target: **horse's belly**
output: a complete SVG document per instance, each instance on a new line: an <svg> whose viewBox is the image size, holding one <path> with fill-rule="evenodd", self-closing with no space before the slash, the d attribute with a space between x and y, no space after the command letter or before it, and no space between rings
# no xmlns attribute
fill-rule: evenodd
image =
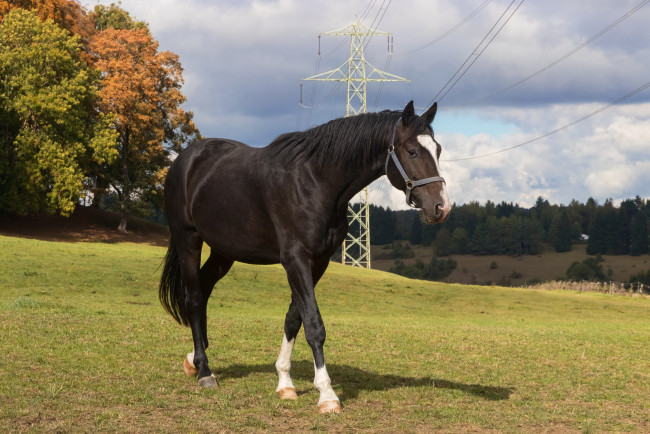
<svg viewBox="0 0 650 434"><path fill-rule="evenodd" d="M210 239L204 240L210 247L212 252L215 252L223 256L239 262L254 264L274 264L280 262L279 252L271 246L260 244L253 244L242 242L239 240L231 238L227 240L223 238L218 240Z"/></svg>
<svg viewBox="0 0 650 434"><path fill-rule="evenodd" d="M235 202L225 203L214 196L210 208L204 207L199 211L193 210L195 226L200 236L213 250L224 256L240 262L259 264L278 263L280 258L277 239L275 230L268 215L251 203L245 204Z"/></svg>

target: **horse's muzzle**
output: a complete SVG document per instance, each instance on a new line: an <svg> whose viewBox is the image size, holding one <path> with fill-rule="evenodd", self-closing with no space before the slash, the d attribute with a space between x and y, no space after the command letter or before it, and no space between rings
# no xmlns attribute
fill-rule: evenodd
<svg viewBox="0 0 650 434"><path fill-rule="evenodd" d="M432 224L437 223L441 223L445 221L449 213L449 208L440 203L436 204L432 213L427 212L427 210L423 209L424 216L427 223Z"/></svg>

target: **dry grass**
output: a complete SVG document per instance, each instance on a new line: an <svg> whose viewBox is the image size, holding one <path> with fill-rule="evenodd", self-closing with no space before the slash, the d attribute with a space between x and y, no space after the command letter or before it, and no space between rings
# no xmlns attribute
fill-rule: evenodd
<svg viewBox="0 0 650 434"><path fill-rule="evenodd" d="M586 253L586 244L576 244L570 252L556 253L549 245L541 255L530 255L518 257L503 255L485 256L463 255L451 255L453 259L457 261L457 267L445 281L450 283L479 284L491 283L499 285L516 286L532 281L548 281L565 279L568 267L575 261L579 262L588 257ZM626 282L632 274L650 269L650 255L633 256L625 255L603 255L602 267L606 274L610 268L612 272L610 279L617 282ZM426 263L430 260L433 252L433 247L413 246L416 257ZM387 271L394 265L394 260L377 260L373 259L372 264L375 269ZM373 255L381 253L383 246L374 246L372 251ZM406 264L414 263L416 258L403 260ZM492 268L492 262L496 263L497 268Z"/></svg>

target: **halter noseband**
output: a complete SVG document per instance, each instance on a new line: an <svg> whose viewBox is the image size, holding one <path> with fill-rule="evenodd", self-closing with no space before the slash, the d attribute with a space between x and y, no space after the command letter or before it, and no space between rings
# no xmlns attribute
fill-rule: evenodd
<svg viewBox="0 0 650 434"><path fill-rule="evenodd" d="M388 176L388 164L391 158L394 162L399 172L405 181L406 187L405 196L406 194L406 204L413 208L416 208L416 204L411 200L411 195L413 188L435 182L441 182L446 183L444 179L439 176L431 177L419 180L411 180L406 173L395 152L395 139L397 127L402 118L399 118L394 127L391 143L385 164L385 172Z"/></svg>

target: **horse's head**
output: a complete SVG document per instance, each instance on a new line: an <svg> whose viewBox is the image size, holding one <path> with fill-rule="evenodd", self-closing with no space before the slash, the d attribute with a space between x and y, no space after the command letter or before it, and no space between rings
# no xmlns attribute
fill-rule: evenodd
<svg viewBox="0 0 650 434"><path fill-rule="evenodd" d="M414 112L413 100L407 104L394 128L390 147L385 166L386 175L393 186L405 192L407 204L413 207L422 209L428 223L442 223L447 217L451 208L444 180L441 176L439 162L439 158L442 150L440 144L435 140L431 125L437 110L437 102L421 116L417 116Z"/></svg>

